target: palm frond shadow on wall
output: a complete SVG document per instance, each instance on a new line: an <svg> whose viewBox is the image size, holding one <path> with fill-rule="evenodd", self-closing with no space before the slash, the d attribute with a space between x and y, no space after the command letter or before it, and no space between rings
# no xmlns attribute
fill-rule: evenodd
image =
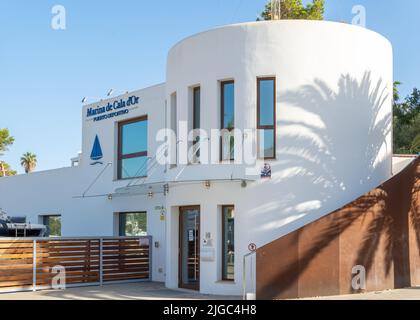
<svg viewBox="0 0 420 320"><path fill-rule="evenodd" d="M370 290L410 286L409 237L409 223L413 228L418 248L420 248L420 225L419 198L412 194L419 194L419 183L414 175L401 181L401 192L385 185L372 190L376 185L374 172L387 170L389 164L382 160L382 148L391 148L385 138L391 133L392 121L391 115L383 115L381 111L389 96L390 88L385 88L381 80L372 85L371 73L366 72L360 82L346 74L340 78L336 92L320 80L315 80L313 85L305 86L296 91L286 93L280 100L297 108L305 105L306 111L310 105L313 112L313 122L293 119L279 121L278 126L283 131L280 152L285 159L274 171L293 165L302 168L301 174L312 182L312 192L307 192L305 202L320 196L321 189L324 215L337 209L328 205L338 198L357 199L347 206L308 225L260 249L259 257L265 257L264 263L277 263L278 268L272 265L269 271L264 269L263 263L257 263L257 286L260 293L267 298L284 297L295 297L352 293L352 267L359 264L365 267ZM360 197L364 189L369 192ZM348 121L334 121L341 118ZM344 171L338 168L349 168Z"/></svg>

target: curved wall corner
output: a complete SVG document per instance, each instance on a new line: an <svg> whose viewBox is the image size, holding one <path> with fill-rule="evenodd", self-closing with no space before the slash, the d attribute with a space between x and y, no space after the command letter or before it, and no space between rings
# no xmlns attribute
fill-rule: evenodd
<svg viewBox="0 0 420 320"><path fill-rule="evenodd" d="M393 58L391 43L382 36L366 29L346 24L321 21L295 21L291 20L248 23L226 26L198 34L181 41L170 50L167 61L166 99L170 110L171 94L177 93L177 120L190 120L191 87L201 85L201 127L206 131L220 127L220 81L231 79L235 80L235 127L239 129L256 129L257 77L275 76L277 80L277 131L276 140L277 160L271 161L272 177L270 181L257 181L244 190L242 200L237 202L238 228L245 230L244 242L262 246L346 204L390 178L392 170L392 114ZM179 166L168 173L185 180L227 179L233 176L238 179L247 178L245 165L213 165L208 167L198 166Z"/></svg>
<svg viewBox="0 0 420 320"><path fill-rule="evenodd" d="M274 299L297 298L348 294L408 287L420 285L420 156L400 173L382 185L342 208L304 227L257 250L257 299ZM361 275L360 270L366 270L365 290L354 290L353 281L356 274Z"/></svg>

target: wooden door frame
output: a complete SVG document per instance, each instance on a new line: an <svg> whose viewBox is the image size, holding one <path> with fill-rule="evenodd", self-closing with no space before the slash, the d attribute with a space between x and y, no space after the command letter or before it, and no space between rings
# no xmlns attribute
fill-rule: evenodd
<svg viewBox="0 0 420 320"><path fill-rule="evenodd" d="M193 290L200 291L200 276L201 272L200 267L200 252L201 242L200 244L201 239L200 234L201 234L200 230L201 226L201 209L200 205L195 205L191 206L179 206L179 223L178 234L179 238L178 253L178 287L180 288ZM197 285L186 285L182 283L183 278L182 277L182 261L183 257L182 250L182 244L183 238L182 240L183 221L182 217L185 210L198 210L199 224L197 241L199 241L198 246L198 265L199 271L198 269L199 276L197 280Z"/></svg>

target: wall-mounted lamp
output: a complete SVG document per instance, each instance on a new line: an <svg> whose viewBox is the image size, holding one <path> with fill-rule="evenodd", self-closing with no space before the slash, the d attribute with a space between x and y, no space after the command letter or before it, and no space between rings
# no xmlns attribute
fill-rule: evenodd
<svg viewBox="0 0 420 320"><path fill-rule="evenodd" d="M112 200L113 198L112 194L108 194L108 197L107 195L108 200Z"/></svg>
<svg viewBox="0 0 420 320"><path fill-rule="evenodd" d="M206 180L208 181L205 181L205 186L208 190L209 188L210 190L211 184L210 180Z"/></svg>
<svg viewBox="0 0 420 320"><path fill-rule="evenodd" d="M153 192L151 191L148 192L148 197L151 198L153 198Z"/></svg>
<svg viewBox="0 0 420 320"><path fill-rule="evenodd" d="M242 188L246 188L247 186L247 182L244 180L242 180L241 186Z"/></svg>

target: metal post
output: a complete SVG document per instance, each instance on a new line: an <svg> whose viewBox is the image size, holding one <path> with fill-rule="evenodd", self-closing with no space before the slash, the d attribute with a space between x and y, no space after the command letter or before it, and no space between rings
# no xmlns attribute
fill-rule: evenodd
<svg viewBox="0 0 420 320"><path fill-rule="evenodd" d="M100 246L99 250L100 266L100 284L102 287L103 283L103 238L100 238Z"/></svg>
<svg viewBox="0 0 420 320"><path fill-rule="evenodd" d="M255 254L255 252L251 252L243 256L243 271L242 275L243 293L243 300L247 300L246 289L246 258L254 254Z"/></svg>
<svg viewBox="0 0 420 320"><path fill-rule="evenodd" d="M33 240L33 286L32 290L35 292L37 289L37 283L36 285L37 279L37 261L36 263L37 255L37 241L35 240Z"/></svg>
<svg viewBox="0 0 420 320"><path fill-rule="evenodd" d="M243 292L243 300L246 300L246 259L247 255L244 255L243 258L243 269L242 276Z"/></svg>
<svg viewBox="0 0 420 320"><path fill-rule="evenodd" d="M149 241L149 281L152 281L152 271L153 273L152 264L152 248L153 244L152 237L150 236L148 237Z"/></svg>

